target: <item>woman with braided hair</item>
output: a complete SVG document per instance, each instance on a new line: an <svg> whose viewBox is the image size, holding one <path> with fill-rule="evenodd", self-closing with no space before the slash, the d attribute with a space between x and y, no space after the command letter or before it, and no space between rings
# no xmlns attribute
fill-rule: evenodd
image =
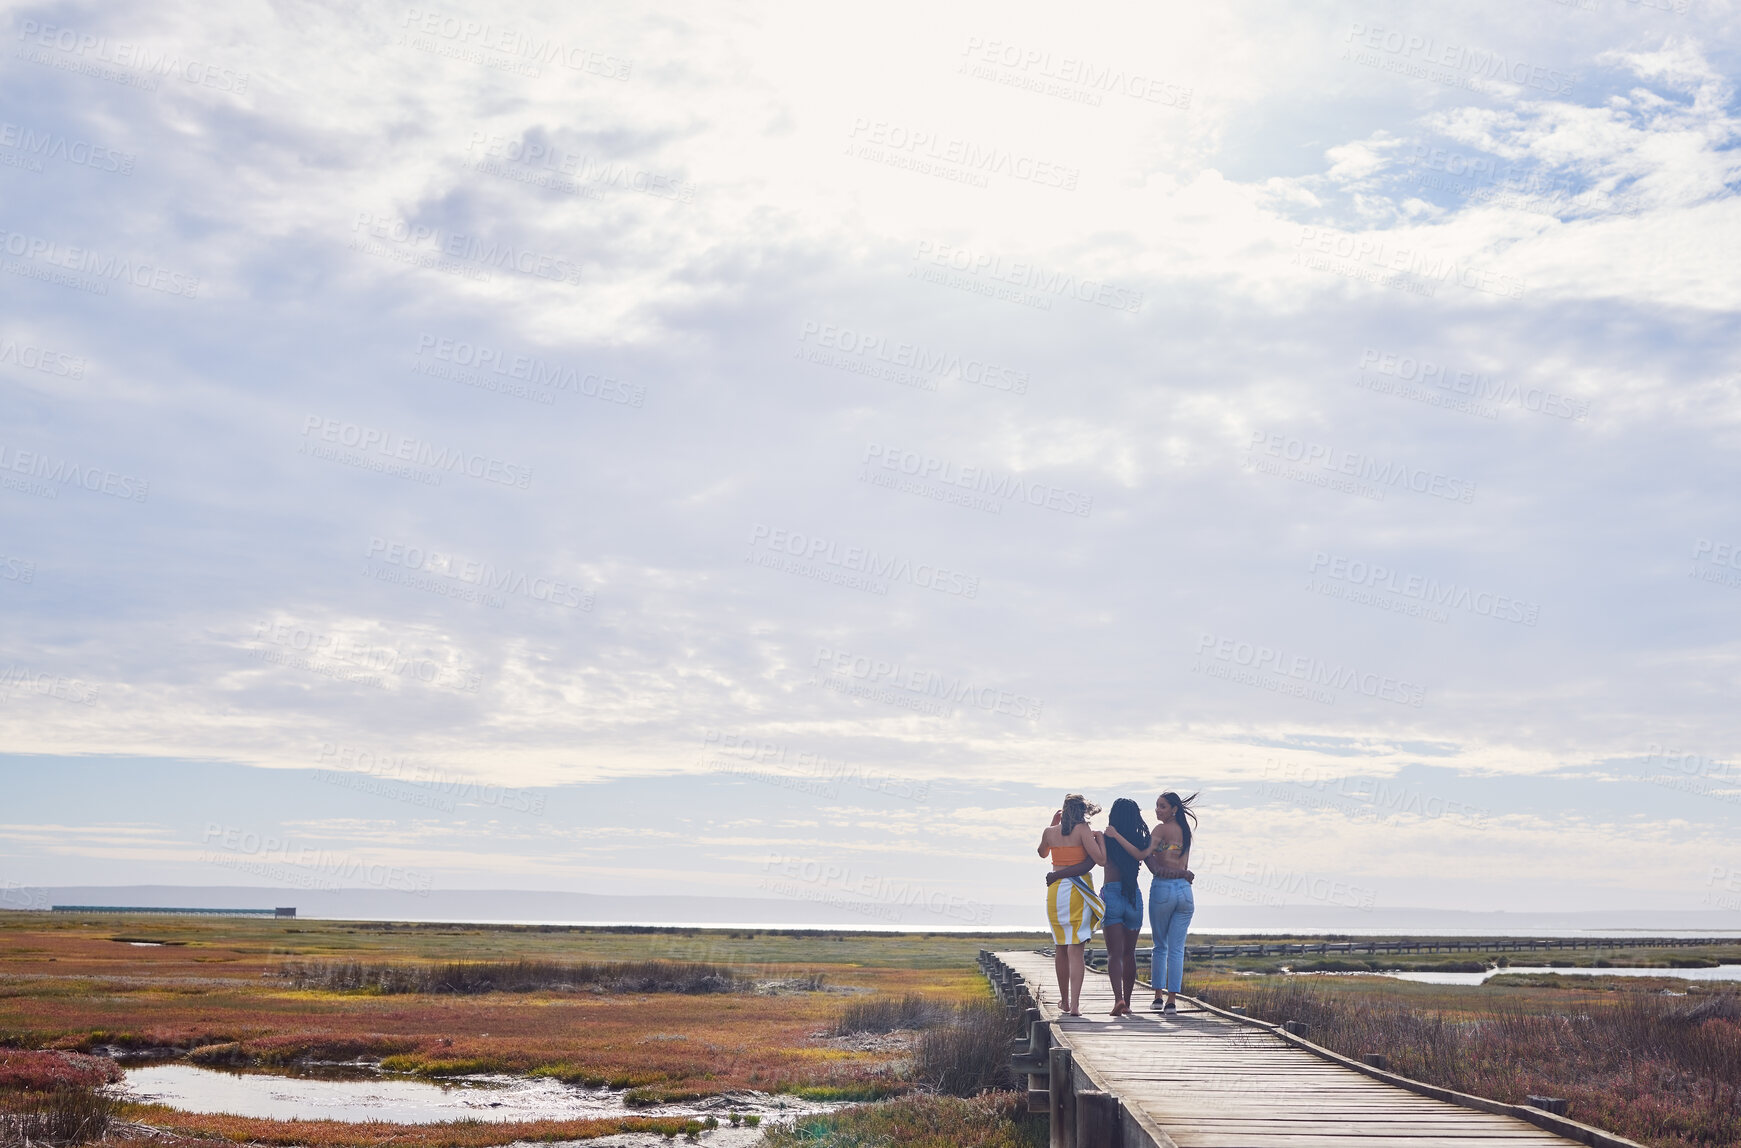
<svg viewBox="0 0 1741 1148"><path fill-rule="evenodd" d="M1108 957L1108 975L1115 999L1110 1015L1115 1017L1131 1013L1130 1000L1136 978L1136 948L1143 921L1142 891L1138 881L1141 863L1120 841L1127 840L1140 851L1149 847L1150 834L1136 803L1127 797L1113 801L1108 817L1108 831L1102 843L1107 857L1105 882L1101 893L1106 912L1103 926Z"/></svg>
<svg viewBox="0 0 1741 1148"><path fill-rule="evenodd" d="M1198 794L1183 798L1171 790L1158 796L1154 810L1158 822L1145 849L1134 848L1112 827L1107 836L1140 860L1146 860L1155 874L1149 897L1150 924L1154 945L1151 960L1151 984L1155 992L1154 1011L1176 1012L1175 995L1181 990L1186 938L1195 907L1191 883L1173 872L1188 865L1196 813L1191 807Z"/></svg>

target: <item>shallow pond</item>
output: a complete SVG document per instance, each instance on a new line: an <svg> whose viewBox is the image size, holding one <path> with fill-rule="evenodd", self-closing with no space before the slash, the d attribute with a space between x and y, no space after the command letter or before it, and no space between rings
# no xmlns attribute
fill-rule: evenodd
<svg viewBox="0 0 1741 1148"><path fill-rule="evenodd" d="M327 1073L285 1075L217 1070L181 1064L162 1064L125 1069L124 1085L132 1098L196 1113L223 1113L260 1118L423 1123L468 1119L500 1121L581 1119L633 1115L694 1117L717 1116L724 1125L731 1110L761 1115L765 1124L832 1109L840 1106L758 1093L734 1093L690 1103L630 1109L624 1105L622 1091L567 1085L551 1079L502 1076L472 1076L437 1082L349 1070L338 1079Z"/></svg>

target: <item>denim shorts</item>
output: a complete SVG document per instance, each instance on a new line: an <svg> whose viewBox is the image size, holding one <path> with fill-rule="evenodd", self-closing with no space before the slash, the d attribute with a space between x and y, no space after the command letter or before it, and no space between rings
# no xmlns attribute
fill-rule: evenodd
<svg viewBox="0 0 1741 1148"><path fill-rule="evenodd" d="M1115 881L1111 881L1100 891L1105 909L1104 925L1120 925L1134 932L1140 931L1143 920L1143 903L1140 889Z"/></svg>

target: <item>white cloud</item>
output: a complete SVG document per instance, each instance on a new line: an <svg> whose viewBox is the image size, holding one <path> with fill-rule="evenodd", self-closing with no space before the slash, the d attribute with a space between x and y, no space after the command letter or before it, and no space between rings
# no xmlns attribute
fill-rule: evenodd
<svg viewBox="0 0 1741 1148"><path fill-rule="evenodd" d="M1738 370L1726 317L1741 304L1733 257L1737 126L1721 16L1484 26L1451 5L1411 13L1414 32L1578 74L1572 92L1439 82L1345 58L1354 36L1341 10L1055 13L897 6L857 17L775 4L671 10L453 7L426 30L398 7L326 13L172 5L12 11L18 58L0 83L29 130L135 155L130 175L8 147L6 316L0 323L6 533L0 535L0 738L19 755L139 755L311 770L329 745L363 746L475 781L547 786L703 776L700 731L727 727L915 781L1088 786L1161 776L1250 782L1271 759L1344 761L1385 777L1426 761L1470 779L1528 779L1639 754L1670 728L1725 754L1736 744L1729 546ZM572 859L609 860L571 833L618 817L500 831L517 862L428 844L490 837L482 819L379 825L335 791L319 832L417 862L549 875ZM694 847L859 848L816 831L858 815L769 788L754 832L734 807ZM1324 578L1318 553L1540 608L1533 626L1462 608L1422 619L1410 593ZM193 300L118 279L53 280L88 252L200 279ZM1023 836L1030 808L952 810L957 857ZM34 489L21 456L150 483L143 503L64 483ZM907 474L893 490L863 472L867 441L947 462L957 485ZM1297 658L1257 674L1213 655L1221 638ZM88 364L78 379L24 366L5 347L63 352ZM1497 822L1489 835L1523 858L1552 838L1534 824ZM1315 700L1283 693L1298 668L1356 675ZM1378 848L1338 833L1325 866L1367 871ZM749 550L758 523L807 540L801 556ZM853 654L878 681L825 672L818 649ZM914 823L883 808L858 828L907 841ZM1701 828L1637 889L1715 845ZM846 585L870 551L910 572ZM82 54L41 31L52 23L108 39ZM1367 682L1413 682L1421 706L1390 704ZM584 587L590 609L554 604L536 586ZM1475 491L1467 504L1408 489L1416 479ZM1053 490L1093 496L1088 516L1046 505ZM463 461L394 473L394 452ZM168 52L180 68L159 76L133 62ZM1337 489L1348 469L1383 499ZM377 538L427 561L385 562Z"/></svg>

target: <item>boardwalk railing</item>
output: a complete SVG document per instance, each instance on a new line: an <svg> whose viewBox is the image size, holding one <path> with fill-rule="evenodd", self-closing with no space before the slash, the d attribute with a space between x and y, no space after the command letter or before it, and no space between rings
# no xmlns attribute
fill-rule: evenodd
<svg viewBox="0 0 1741 1148"><path fill-rule="evenodd" d="M1563 1148L1573 1142L1597 1148L1642 1148L1634 1142L1550 1111L1494 1101L1415 1081L1322 1048L1288 1027L1239 1016L1181 995L1184 1013L1107 1018L1112 995L1104 977L1091 973L1085 978L1081 1018L1059 1012L1050 983L1052 959L1035 952L981 952L978 962L1006 1009L1023 1022L1027 1035L1011 1046L1011 1069L1027 1082L1028 1109L1049 1116L1051 1148L1332 1148L1353 1144L1399 1148Z"/></svg>
<svg viewBox="0 0 1741 1148"><path fill-rule="evenodd" d="M1355 940L1336 942L1294 942L1191 945L1186 948L1190 959L1209 959L1244 956L1255 957L1365 953L1371 955L1481 952L1525 953L1579 950L1686 947L1737 944L1735 938L1605 938L1567 937L1563 938L1495 938L1486 940L1455 938L1423 938L1384 940Z"/></svg>

